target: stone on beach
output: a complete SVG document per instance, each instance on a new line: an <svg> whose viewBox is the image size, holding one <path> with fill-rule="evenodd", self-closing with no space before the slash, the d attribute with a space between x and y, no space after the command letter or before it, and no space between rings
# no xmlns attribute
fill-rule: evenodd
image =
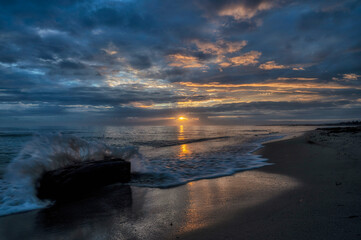
<svg viewBox="0 0 361 240"><path fill-rule="evenodd" d="M45 172L37 183L37 197L41 199L47 199L61 201L70 199L85 195L104 186L116 183L125 183L130 181L130 162L120 159L107 159L109 160L95 161L87 161L82 163L51 171Z"/></svg>

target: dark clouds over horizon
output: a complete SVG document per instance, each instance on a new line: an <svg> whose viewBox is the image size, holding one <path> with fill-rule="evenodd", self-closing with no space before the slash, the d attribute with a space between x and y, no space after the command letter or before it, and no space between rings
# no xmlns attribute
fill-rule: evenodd
<svg viewBox="0 0 361 240"><path fill-rule="evenodd" d="M135 123L170 123L173 118L182 114L205 123L233 123L279 121L328 121L361 118L361 2L356 0L343 1L239 0L201 0L189 1L153 0L81 1L10 0L0 2L0 118L3 125L13 122L81 122L85 119L92 123L116 124Z"/></svg>

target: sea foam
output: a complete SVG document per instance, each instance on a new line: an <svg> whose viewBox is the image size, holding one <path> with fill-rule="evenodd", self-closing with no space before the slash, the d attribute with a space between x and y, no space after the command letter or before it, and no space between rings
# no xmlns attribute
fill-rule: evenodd
<svg viewBox="0 0 361 240"><path fill-rule="evenodd" d="M8 165L4 177L0 182L0 216L50 206L50 202L39 200L36 196L36 185L39 178L45 172L90 160L102 160L109 157L122 158L131 162L132 172L132 179L129 184L133 186L164 188L172 187L196 180L231 175L238 172L268 165L267 160L252 153L261 146L263 142L276 139L283 136L272 134L262 134L252 135L238 139L227 135L175 140L166 138L157 140L152 139L144 140L142 136L132 143L138 145L139 149L135 147L113 147L99 141L89 141L70 135L54 134L52 135L38 135L28 142L19 153ZM113 143L119 145L118 139L111 139ZM126 145L128 141L124 141L120 143Z"/></svg>
<svg viewBox="0 0 361 240"><path fill-rule="evenodd" d="M102 160L108 157L120 158L131 161L133 156L139 155L136 147L112 147L100 142L89 142L74 136L58 134L52 135L40 135L36 136L24 146L20 152L9 164L4 175L4 179L0 180L0 215L4 215L46 207L51 203L48 201L41 201L36 196L36 185L37 181L44 172L53 170L80 163L89 160Z"/></svg>

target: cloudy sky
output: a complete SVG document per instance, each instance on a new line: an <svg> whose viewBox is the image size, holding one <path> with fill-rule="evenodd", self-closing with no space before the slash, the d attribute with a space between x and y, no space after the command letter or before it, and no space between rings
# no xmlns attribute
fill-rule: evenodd
<svg viewBox="0 0 361 240"><path fill-rule="evenodd" d="M76 123L99 124L172 124L175 118L184 115L192 122L201 124L268 123L296 121L334 121L361 118L361 1L353 0L223 0L96 0L92 1L54 0L0 0L0 125L35 123L45 124Z"/></svg>

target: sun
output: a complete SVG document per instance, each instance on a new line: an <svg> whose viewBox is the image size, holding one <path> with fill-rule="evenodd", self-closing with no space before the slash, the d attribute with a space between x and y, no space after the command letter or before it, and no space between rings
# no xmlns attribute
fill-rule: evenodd
<svg viewBox="0 0 361 240"><path fill-rule="evenodd" d="M189 119L183 116L181 116L177 119L180 121L184 121Z"/></svg>

